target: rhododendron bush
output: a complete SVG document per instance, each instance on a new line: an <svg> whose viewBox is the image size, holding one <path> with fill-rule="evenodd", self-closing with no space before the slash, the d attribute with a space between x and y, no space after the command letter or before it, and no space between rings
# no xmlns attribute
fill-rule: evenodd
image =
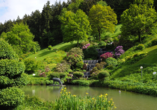
<svg viewBox="0 0 157 110"><path fill-rule="evenodd" d="M85 45L81 48L83 49L87 49L90 45L90 43L89 43Z"/></svg>
<svg viewBox="0 0 157 110"><path fill-rule="evenodd" d="M124 53L123 46L117 46L115 50L115 55L117 58L121 56L120 55Z"/></svg>
<svg viewBox="0 0 157 110"><path fill-rule="evenodd" d="M109 57L113 57L113 53L111 52L107 52L105 53L99 56L101 57L99 58L106 59Z"/></svg>

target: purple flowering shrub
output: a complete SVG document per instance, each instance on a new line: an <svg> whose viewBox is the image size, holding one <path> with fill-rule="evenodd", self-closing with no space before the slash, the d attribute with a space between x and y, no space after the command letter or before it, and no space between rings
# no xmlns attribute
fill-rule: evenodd
<svg viewBox="0 0 157 110"><path fill-rule="evenodd" d="M107 52L105 53L99 56L101 57L99 58L106 59L109 57L113 57L113 53L111 52Z"/></svg>
<svg viewBox="0 0 157 110"><path fill-rule="evenodd" d="M123 50L123 46L117 46L115 50L115 55L117 58L121 56L120 55L124 53L126 51Z"/></svg>
<svg viewBox="0 0 157 110"><path fill-rule="evenodd" d="M90 45L90 43L89 43L85 45L81 48L83 49L87 49Z"/></svg>

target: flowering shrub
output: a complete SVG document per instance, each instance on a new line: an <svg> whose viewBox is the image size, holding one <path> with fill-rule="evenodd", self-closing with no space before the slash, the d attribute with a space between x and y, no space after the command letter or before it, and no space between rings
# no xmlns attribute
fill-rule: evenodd
<svg viewBox="0 0 157 110"><path fill-rule="evenodd" d="M80 55L76 54L70 54L72 55L67 55L66 59L69 64L73 67L75 67L78 62L83 61L82 57Z"/></svg>
<svg viewBox="0 0 157 110"><path fill-rule="evenodd" d="M113 53L111 52L107 52L105 53L101 55L100 54L100 58L107 59L109 57L113 57Z"/></svg>
<svg viewBox="0 0 157 110"><path fill-rule="evenodd" d="M120 57L120 55L124 53L123 46L117 46L115 50L115 55L116 57Z"/></svg>
<svg viewBox="0 0 157 110"><path fill-rule="evenodd" d="M90 45L90 43L89 43L85 45L81 48L83 49L87 49Z"/></svg>

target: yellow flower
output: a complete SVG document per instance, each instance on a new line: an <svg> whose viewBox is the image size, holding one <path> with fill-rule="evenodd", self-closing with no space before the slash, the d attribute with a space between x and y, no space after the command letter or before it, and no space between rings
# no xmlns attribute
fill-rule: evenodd
<svg viewBox="0 0 157 110"><path fill-rule="evenodd" d="M105 96L109 95L107 94L106 92Z"/></svg>
<svg viewBox="0 0 157 110"><path fill-rule="evenodd" d="M62 92L59 93L62 94Z"/></svg>
<svg viewBox="0 0 157 110"><path fill-rule="evenodd" d="M110 103L110 101L107 102Z"/></svg>
<svg viewBox="0 0 157 110"><path fill-rule="evenodd" d="M87 95L89 94L87 93L86 93Z"/></svg>
<svg viewBox="0 0 157 110"><path fill-rule="evenodd" d="M112 98L109 100L114 100Z"/></svg>
<svg viewBox="0 0 157 110"><path fill-rule="evenodd" d="M65 90L67 89L65 88L64 88Z"/></svg>
<svg viewBox="0 0 157 110"><path fill-rule="evenodd" d="M73 97L76 97L76 95L73 95Z"/></svg>
<svg viewBox="0 0 157 110"><path fill-rule="evenodd" d="M95 99L93 98L92 98L93 100Z"/></svg>
<svg viewBox="0 0 157 110"><path fill-rule="evenodd" d="M115 106L114 108L116 109L118 107Z"/></svg>

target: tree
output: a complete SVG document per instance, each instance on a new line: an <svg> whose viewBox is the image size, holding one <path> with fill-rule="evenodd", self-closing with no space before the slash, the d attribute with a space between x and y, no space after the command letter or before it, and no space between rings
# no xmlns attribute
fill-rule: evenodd
<svg viewBox="0 0 157 110"><path fill-rule="evenodd" d="M89 12L89 19L92 27L92 31L93 29L95 33L98 32L99 34L99 41L101 41L101 37L100 37L102 32L104 29L109 31L114 32L115 28L115 24L117 24L117 17L113 10L110 6L103 6L99 4L95 5L93 5Z"/></svg>
<svg viewBox="0 0 157 110"><path fill-rule="evenodd" d="M89 23L87 15L81 10L79 10L81 9L77 10L76 14L71 11L67 11L66 9L63 9L61 16L60 15L59 19L62 23L62 25L61 29L62 27L63 37L64 35L63 40L64 42L68 42L76 40L77 42L77 46L79 42L79 40L87 40L88 36L88 32L92 31L91 30L90 23Z"/></svg>
<svg viewBox="0 0 157 110"><path fill-rule="evenodd" d="M24 93L21 89L17 88L18 87L25 85L29 82L26 81L28 80L25 74L23 74L25 69L25 66L23 62L19 61L18 55L14 52L12 48L6 41L1 38L0 39L0 108L4 110L11 110L16 107L21 103L24 101L24 97L25 97ZM17 87L13 87L16 86L18 86Z"/></svg>
<svg viewBox="0 0 157 110"><path fill-rule="evenodd" d="M4 32L2 33L0 37L6 40L7 42L8 40L8 43L12 45L15 51L19 53L17 54L22 54L30 51L36 48L33 46L37 46L38 44L38 43L33 41L34 37L34 36L30 31L27 25L22 23L18 24L17 22L16 24L14 24L10 31L6 33Z"/></svg>
<svg viewBox="0 0 157 110"><path fill-rule="evenodd" d="M122 26L121 28L122 34L123 39L125 37L131 36L135 37L133 36L138 36L138 41L141 42L141 39L142 35L151 31L151 29L157 25L156 20L157 22L157 18L156 14L157 14L154 8L153 7L153 0L135 0L133 4L130 5L129 9L126 9L121 16L121 20Z"/></svg>

